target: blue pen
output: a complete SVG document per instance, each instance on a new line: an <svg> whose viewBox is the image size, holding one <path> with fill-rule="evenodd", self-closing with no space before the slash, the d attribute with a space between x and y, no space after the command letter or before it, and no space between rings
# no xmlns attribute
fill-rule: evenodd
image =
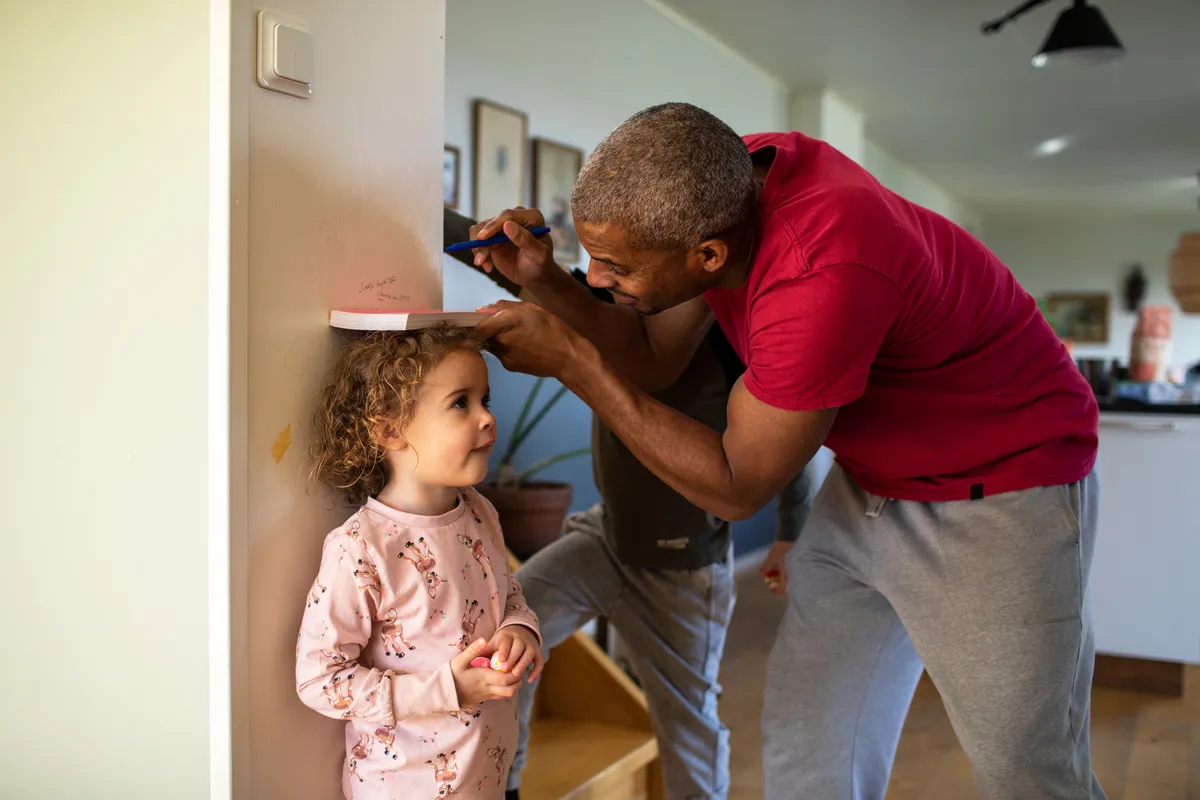
<svg viewBox="0 0 1200 800"><path fill-rule="evenodd" d="M452 244L444 249L444 253L451 253L456 252L505 243L509 241L508 237L502 233L498 235L484 240L474 240ZM529 232L535 237L539 237L550 233L550 227L543 226L532 228Z"/></svg>

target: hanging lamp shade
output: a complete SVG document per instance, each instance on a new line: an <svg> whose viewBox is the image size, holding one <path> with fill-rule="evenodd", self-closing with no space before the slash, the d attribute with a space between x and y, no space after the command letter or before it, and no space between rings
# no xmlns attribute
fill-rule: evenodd
<svg viewBox="0 0 1200 800"><path fill-rule="evenodd" d="M1169 267L1169 286L1183 313L1200 313L1200 231L1190 231L1182 234L1176 249L1172 254Z"/></svg>
<svg viewBox="0 0 1200 800"><path fill-rule="evenodd" d="M1125 54L1125 49L1099 8L1087 4L1085 0L1074 0L1073 5L1062 12L1049 32L1038 53L1033 57L1032 62L1035 67L1043 67L1055 62L1077 61L1083 63L1099 63L1120 58Z"/></svg>

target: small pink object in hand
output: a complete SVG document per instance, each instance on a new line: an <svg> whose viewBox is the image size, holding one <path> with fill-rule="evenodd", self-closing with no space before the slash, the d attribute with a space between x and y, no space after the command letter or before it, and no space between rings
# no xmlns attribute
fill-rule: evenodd
<svg viewBox="0 0 1200 800"><path fill-rule="evenodd" d="M471 662L471 666L483 668L489 667L493 670L498 671L503 671L504 664L500 659L498 653L494 653L490 660L481 656L476 658Z"/></svg>

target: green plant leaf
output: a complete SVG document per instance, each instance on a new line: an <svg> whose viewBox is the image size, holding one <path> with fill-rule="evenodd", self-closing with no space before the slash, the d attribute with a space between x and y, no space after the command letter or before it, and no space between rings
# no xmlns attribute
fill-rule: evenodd
<svg viewBox="0 0 1200 800"><path fill-rule="evenodd" d="M513 436L500 461L501 466L511 464L519 445L523 438L522 431L526 419L544 381L543 377L537 377L526 398L513 429Z"/></svg>
<svg viewBox="0 0 1200 800"><path fill-rule="evenodd" d="M538 461L518 474L517 479L519 483L523 484L533 475L544 470L553 465L559 462L586 454L591 452L590 447L584 447L544 458Z"/></svg>
<svg viewBox="0 0 1200 800"><path fill-rule="evenodd" d="M515 432L513 439L510 443L506 457L510 451L515 457L515 452L530 434L536 426L562 397L567 391L566 387L560 387L525 426L522 430Z"/></svg>

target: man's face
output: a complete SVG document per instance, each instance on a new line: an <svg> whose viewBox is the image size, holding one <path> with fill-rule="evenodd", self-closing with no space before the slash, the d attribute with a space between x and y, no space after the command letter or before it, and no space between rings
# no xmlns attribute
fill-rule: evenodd
<svg viewBox="0 0 1200 800"><path fill-rule="evenodd" d="M708 243L687 250L665 251L631 249L621 228L608 223L577 223L576 232L581 244L591 257L587 274L588 285L610 291L618 304L629 306L640 313L652 315L690 300L719 284L721 271L727 256L727 250L719 243L715 249Z"/></svg>

